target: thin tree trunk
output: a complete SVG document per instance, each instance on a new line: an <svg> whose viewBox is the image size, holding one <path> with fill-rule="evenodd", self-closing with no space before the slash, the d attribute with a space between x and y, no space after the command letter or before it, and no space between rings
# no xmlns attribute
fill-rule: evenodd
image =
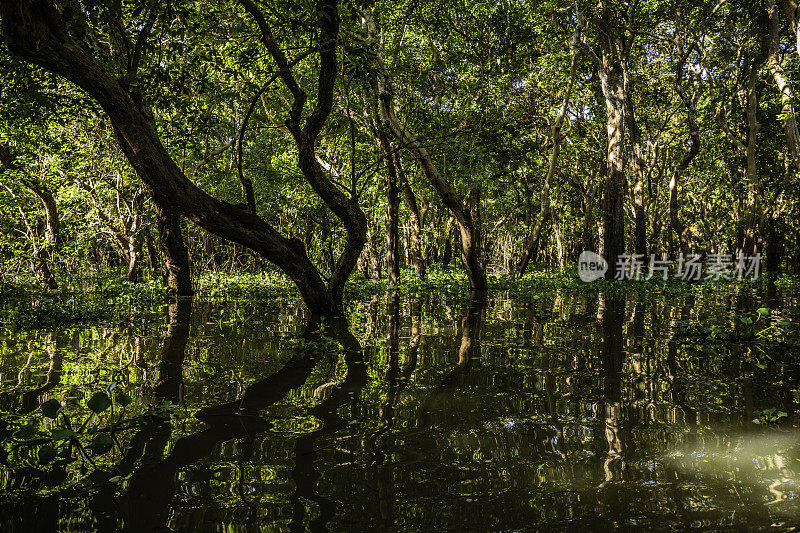
<svg viewBox="0 0 800 533"><path fill-rule="evenodd" d="M399 244L398 229L399 207L400 200L398 190L398 179L395 162L395 157L389 140L384 132L379 131L379 140L386 163L387 175L386 185L387 197L386 242L387 243L386 258L387 277L390 286L398 286L400 274L399 261Z"/></svg>
<svg viewBox="0 0 800 533"><path fill-rule="evenodd" d="M747 213L745 217L744 239L742 245L742 251L746 254L755 254L757 244L756 240L760 216L760 188L756 157L757 143L757 137L760 126L757 120L757 114L759 107L757 90L756 86L758 82L758 73L760 62L753 60L747 74L746 97L747 136L746 153L747 205Z"/></svg>
<svg viewBox="0 0 800 533"><path fill-rule="evenodd" d="M415 194L406 178L402 169L402 165L398 158L396 167L402 190L402 195L403 201L409 212L410 231L409 234L409 256L413 267L419 279L424 281L426 277L426 262L422 252L422 241L421 236L425 211L420 208Z"/></svg>
<svg viewBox="0 0 800 533"><path fill-rule="evenodd" d="M561 106L558 112L556 120L551 129L553 146L541 194L540 209L531 233L527 241L515 273L517 278L521 278L538 249L540 236L550 209L550 191L560 151L563 124L569 107L569 102L573 89L577 73L578 41L580 37L580 30L576 29L571 45L571 57L568 81Z"/></svg>
<svg viewBox="0 0 800 533"><path fill-rule="evenodd" d="M461 239L461 258L472 290L485 290L487 286L486 274L480 259L480 229L474 222L471 211L460 194L442 177L427 150L410 130L399 121L394 112L392 80L380 56L378 54L375 59L377 70L377 102L380 120L391 132L398 142L411 152L417 160L425 176L444 204L452 213L459 228ZM363 15L369 35L376 36L376 26L370 15L364 11Z"/></svg>
<svg viewBox="0 0 800 533"><path fill-rule="evenodd" d="M452 224L454 217L450 216L447 221L445 225L443 233L444 237L444 249L442 255L442 260L441 262L444 267L448 267L452 259L452 245L453 241L451 236Z"/></svg>
<svg viewBox="0 0 800 533"><path fill-rule="evenodd" d="M155 247L153 241L152 235L149 227L146 227L144 232L145 238L145 243L147 250L149 267L151 271L155 272L158 267L158 255Z"/></svg>
<svg viewBox="0 0 800 533"><path fill-rule="evenodd" d="M782 106L783 122L789 152L796 168L800 170L800 133L795 115L794 102L794 94L791 86L785 76L778 57L780 25L777 8L774 0L767 0L767 7L770 20L770 30L769 51L767 62L770 72L780 93Z"/></svg>

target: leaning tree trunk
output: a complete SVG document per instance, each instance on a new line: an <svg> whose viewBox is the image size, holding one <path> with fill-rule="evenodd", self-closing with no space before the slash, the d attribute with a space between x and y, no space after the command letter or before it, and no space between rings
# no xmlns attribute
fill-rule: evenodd
<svg viewBox="0 0 800 533"><path fill-rule="evenodd" d="M382 124L387 127L398 142L411 152L418 162L425 176L443 203L452 213L460 231L461 241L461 258L472 290L485 290L487 286L486 274L480 259L480 229L473 219L472 213L464 198L442 177L427 150L410 130L398 120L394 112L392 79L379 53L374 57L377 74L377 101L378 111ZM376 26L370 15L364 11L363 18L370 36L376 35Z"/></svg>
<svg viewBox="0 0 800 533"><path fill-rule="evenodd" d="M322 0L319 9L319 62L316 105L301 125L306 95L293 77L291 66L273 38L266 20L251 0L241 0L260 28L264 44L278 65L280 76L295 98L287 124L298 150L298 165L312 188L344 223L347 233L345 249L327 284L308 257L301 241L284 237L263 219L254 214L212 197L189 180L168 153L143 112L129 92L129 85L109 72L71 35L61 14L48 0L27 2L0 0L0 14L3 35L10 51L21 58L62 76L84 89L104 110L114 127L121 149L142 181L148 186L156 202L167 209L181 214L209 232L252 249L283 270L295 283L308 307L315 314L332 316L341 315L344 285L355 265L365 241L366 220L355 198L347 198L325 175L314 156L316 141L331 111L337 67L336 49L339 27L338 4L336 0ZM73 10L69 26L89 28L83 11Z"/></svg>

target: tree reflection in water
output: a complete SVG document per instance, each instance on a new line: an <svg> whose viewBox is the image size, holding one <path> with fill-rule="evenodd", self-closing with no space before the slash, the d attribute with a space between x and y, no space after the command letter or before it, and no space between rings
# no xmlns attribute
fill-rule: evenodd
<svg viewBox="0 0 800 533"><path fill-rule="evenodd" d="M39 335L11 344L3 361L3 405L9 412L35 414L44 400L80 393L83 399L124 371L137 410L168 401L178 406L171 416L153 416L120 437L120 446L97 471L56 479L28 469L4 470L7 503L2 516L21 516L26 529L54 530L62 522L77 530L180 531L268 528L284 530L469 530L611 528L624 524L650 529L790 527L800 511L800 449L794 425L800 368L790 347L698 341L681 326L709 312L733 319L764 304L761 296L688 294L674 300L610 293L556 294L524 301L477 293L467 300L393 294L361 302L345 320L320 323L291 307L239 304L236 320L220 321L219 307L181 299L168 306L165 336L158 339L113 329ZM753 410L771 406L785 410L793 420L779 429L752 424ZM766 296L787 317L798 318L779 286ZM36 493L45 481L60 488ZM81 388L90 371L94 382Z"/></svg>

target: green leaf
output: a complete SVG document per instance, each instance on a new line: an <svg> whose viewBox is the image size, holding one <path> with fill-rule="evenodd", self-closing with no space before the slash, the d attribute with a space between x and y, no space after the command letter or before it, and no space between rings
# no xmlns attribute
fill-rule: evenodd
<svg viewBox="0 0 800 533"><path fill-rule="evenodd" d="M109 408L112 404L110 397L104 392L96 392L87 402L87 406L96 414L100 413L104 411Z"/></svg>
<svg viewBox="0 0 800 533"><path fill-rule="evenodd" d="M45 445L39 448L38 455L38 460L40 465L45 465L51 462L56 456L56 449L49 445Z"/></svg>
<svg viewBox="0 0 800 533"><path fill-rule="evenodd" d="M123 391L117 391L114 397L115 402L123 407L125 407L131 403L132 401L131 397Z"/></svg>
<svg viewBox="0 0 800 533"><path fill-rule="evenodd" d="M51 440L63 440L68 439L75 436L77 434L73 430L67 429L54 429L51 434Z"/></svg>
<svg viewBox="0 0 800 533"><path fill-rule="evenodd" d="M764 307L757 309L757 314L761 316L769 314L770 310L769 308Z"/></svg>
<svg viewBox="0 0 800 533"><path fill-rule="evenodd" d="M49 400L41 405L41 409L44 416L48 418L53 419L57 418L58 414L62 407L59 401L53 398Z"/></svg>
<svg viewBox="0 0 800 533"><path fill-rule="evenodd" d="M24 440L31 439L34 435L37 427L31 424L26 424L28 425L23 426L15 432L14 431L13 437L17 439Z"/></svg>
<svg viewBox="0 0 800 533"><path fill-rule="evenodd" d="M782 411L778 411L775 416L777 417L775 418L780 418L788 416L788 415L786 412Z"/></svg>
<svg viewBox="0 0 800 533"><path fill-rule="evenodd" d="M97 433L93 438L87 447L95 453L101 455L107 453L111 449L113 445L113 441L111 437L106 433Z"/></svg>

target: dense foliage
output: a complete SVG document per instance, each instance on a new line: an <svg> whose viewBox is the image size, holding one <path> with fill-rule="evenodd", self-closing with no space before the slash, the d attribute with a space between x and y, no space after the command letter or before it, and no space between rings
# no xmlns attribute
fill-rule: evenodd
<svg viewBox="0 0 800 533"><path fill-rule="evenodd" d="M391 276L396 262L412 265L424 277L426 264L456 262L474 252L477 267L496 273L523 273L528 260L566 266L584 249L610 250L605 233L622 227L626 251L648 254L762 253L772 268L798 260L798 141L793 88L798 69L797 24L789 2L640 2L577 4L478 1L334 3L284 2L269 6L243 2L180 1L140 3L101 0L82 4L33 2L54 17L96 67L120 82L131 102L149 121L180 173L217 199L253 212L281 235L298 240L324 279L331 278L351 246L366 277ZM0 273L5 281L35 279L50 291L118 264L133 282L162 271L157 212L150 195L162 177L144 175L120 140L128 135L88 85L46 59L26 52L15 29L18 3L6 1L2 13L6 44L0 45L0 151L3 155L0 197ZM275 258L235 235L228 237L213 224L185 224L183 229L195 278L205 271L274 271ZM311 103L299 107L298 129L319 114L325 124L312 142L317 174L302 165L304 149L294 129L298 90ZM325 20L337 22L334 59L325 55ZM168 196L167 207L197 222L199 216ZM624 117L612 125L616 78ZM343 218L336 197L358 206ZM612 169L619 163L625 178L620 182ZM324 117L325 97L330 91L330 114ZM624 132L618 147L610 130ZM605 208L618 200L621 212Z"/></svg>

